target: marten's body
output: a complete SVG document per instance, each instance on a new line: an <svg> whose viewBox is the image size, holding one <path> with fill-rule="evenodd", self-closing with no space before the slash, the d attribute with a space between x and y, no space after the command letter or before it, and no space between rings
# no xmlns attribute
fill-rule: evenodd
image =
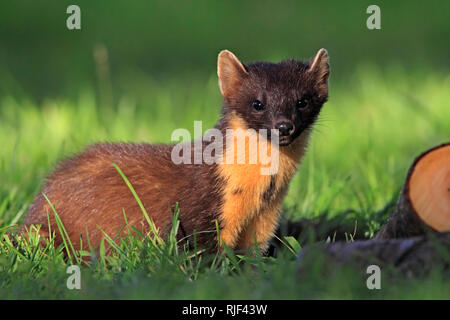
<svg viewBox="0 0 450 320"><path fill-rule="evenodd" d="M261 162L251 163L175 164L171 156L174 145L159 145L123 143L97 144L89 147L81 154L63 161L49 177L41 192L34 201L25 220L25 225L40 224L43 236L49 230L47 212L51 223L51 230L58 230L51 207L42 194L47 196L61 219L74 246L78 248L81 235L85 240L87 230L91 246L97 249L103 236L101 229L113 238L121 231L125 223L124 211L129 225L148 230L142 211L127 185L113 165L115 163L129 180L157 228L164 234L170 228L175 202L179 205L181 226L178 237L191 239L195 231L198 245L214 245L217 240L216 220L219 224L221 240L234 249L248 249L253 247L256 240L263 251L277 226L281 203L306 147L311 127L327 97L328 65L326 51L321 49L313 61L305 63L289 60L278 64L256 63L244 67L234 55L224 50L219 56L218 71L220 88L225 102L221 119L215 127L226 135L226 129L271 129L278 126L282 132L279 145L268 145L279 150L279 164L277 172L270 175L261 174ZM234 143L224 146L224 151L235 147ZM260 110L263 103L268 109ZM263 140L258 136L257 143Z"/></svg>

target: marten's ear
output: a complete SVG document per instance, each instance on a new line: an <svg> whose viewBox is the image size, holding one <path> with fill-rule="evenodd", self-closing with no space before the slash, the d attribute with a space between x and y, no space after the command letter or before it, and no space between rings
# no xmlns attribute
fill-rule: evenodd
<svg viewBox="0 0 450 320"><path fill-rule="evenodd" d="M318 90L321 94L328 95L328 80L330 72L330 68L328 60L328 54L326 50L322 48L317 52L316 56L312 59L310 63L310 67L308 68L308 72L315 81Z"/></svg>
<svg viewBox="0 0 450 320"><path fill-rule="evenodd" d="M234 95L240 86L243 80L248 74L248 73L244 66L233 53L227 50L222 50L219 54L218 58L218 62L217 71L219 79L219 87L223 97L225 98Z"/></svg>

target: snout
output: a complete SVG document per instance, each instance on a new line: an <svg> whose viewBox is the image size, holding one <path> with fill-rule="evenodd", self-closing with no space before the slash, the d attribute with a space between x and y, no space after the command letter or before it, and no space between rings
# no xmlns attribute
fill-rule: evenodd
<svg viewBox="0 0 450 320"><path fill-rule="evenodd" d="M279 145L282 146L286 146L290 144L294 139L295 126L293 122L285 119L279 121L277 121L274 126L275 129L278 129L279 135Z"/></svg>
<svg viewBox="0 0 450 320"><path fill-rule="evenodd" d="M280 139L282 137L287 137L291 135L294 132L295 128L294 124L290 121L287 121L283 120L285 121L280 121L276 123L274 127L279 130Z"/></svg>

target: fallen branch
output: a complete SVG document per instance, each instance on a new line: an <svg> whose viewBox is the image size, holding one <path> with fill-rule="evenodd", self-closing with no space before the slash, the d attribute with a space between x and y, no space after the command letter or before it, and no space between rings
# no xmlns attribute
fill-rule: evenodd
<svg viewBox="0 0 450 320"><path fill-rule="evenodd" d="M364 270L371 264L375 264L381 267L393 267L397 270L405 274L412 275L418 275L429 272L431 268L439 264L446 270L450 271L450 232L433 235L399 239L384 239L362 240L351 242L340 241L322 246L322 251L328 261L332 261L336 263L348 263L360 267ZM301 253L300 259L308 255L309 248L304 248L305 252Z"/></svg>

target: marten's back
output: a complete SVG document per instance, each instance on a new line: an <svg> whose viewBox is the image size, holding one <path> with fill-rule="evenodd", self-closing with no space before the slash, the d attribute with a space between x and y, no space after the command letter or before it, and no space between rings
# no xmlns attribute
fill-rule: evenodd
<svg viewBox="0 0 450 320"><path fill-rule="evenodd" d="M52 231L57 229L54 213L42 193L46 195L55 208L75 246L79 247L79 238L83 235L83 243L87 243L86 236L87 229L90 244L97 249L103 235L99 227L113 238L125 224L123 210L126 215L129 224L138 228L148 230L148 225L138 204L125 182L113 165L114 162L121 169L132 185L156 226L163 232L170 227L172 212L177 201L179 205L181 226L178 236L183 237L192 235L194 231L214 230L214 220L219 212L220 198L215 167L207 165L175 165L171 159L172 146L166 145L135 144L129 143L95 144L80 154L64 160L48 178L41 192L36 198L30 209L25 221L25 225L40 224L43 235L48 231L47 212L50 217ZM197 241L201 242L208 237L197 235ZM62 240L58 236L57 243Z"/></svg>

